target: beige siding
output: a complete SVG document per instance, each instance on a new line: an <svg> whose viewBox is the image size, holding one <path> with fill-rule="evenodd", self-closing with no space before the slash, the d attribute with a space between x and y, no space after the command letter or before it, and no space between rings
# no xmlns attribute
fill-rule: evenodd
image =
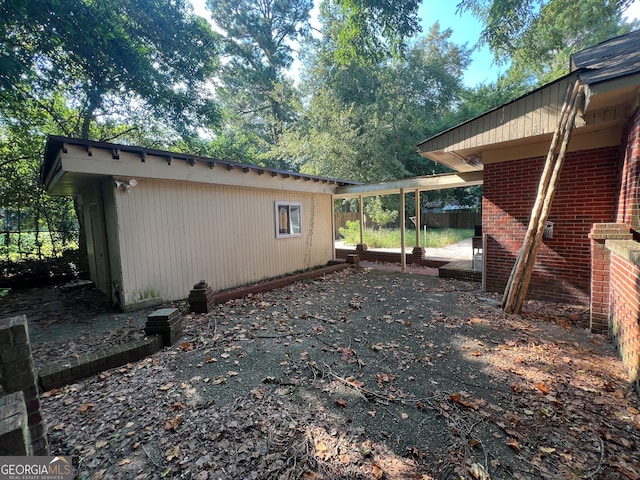
<svg viewBox="0 0 640 480"><path fill-rule="evenodd" d="M138 179L138 185L126 192L116 189L115 196L120 247L123 290L120 294L124 305L134 304L158 296L166 300L184 299L195 283L204 278L215 291L323 264L333 257L332 212L332 195L213 185L189 182ZM274 205L276 201L301 202L303 218L303 236L277 239L275 233L275 212Z"/></svg>
<svg viewBox="0 0 640 480"><path fill-rule="evenodd" d="M574 82L574 77L557 82L457 127L421 144L420 149L423 153L439 151L456 151L475 148L497 143L512 141L553 132L557 126L560 113L568 85Z"/></svg>

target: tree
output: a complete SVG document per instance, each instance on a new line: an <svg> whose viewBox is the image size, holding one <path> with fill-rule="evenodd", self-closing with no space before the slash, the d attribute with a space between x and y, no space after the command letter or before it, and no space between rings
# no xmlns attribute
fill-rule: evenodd
<svg viewBox="0 0 640 480"><path fill-rule="evenodd" d="M0 29L5 40L0 46L0 57L7 72L0 81L0 91L4 101L13 102L29 98L51 112L48 103L57 93L78 112L78 120L61 125L66 134L89 138L92 121L117 116L124 116L133 102L141 103L155 115L161 116L181 134L196 131L196 126L213 126L219 117L216 106L207 92L206 83L217 70L218 39L204 19L188 13L185 0L172 1L168 0L71 0L64 2L50 0L4 2Z"/></svg>
<svg viewBox="0 0 640 480"><path fill-rule="evenodd" d="M204 128L216 126L220 118L219 110L207 86L217 69L219 39L204 19L190 14L186 0L70 0L63 2L55 0L15 0L0 4L0 123L3 127L0 139L1 164L8 166L0 171L4 179L24 166L37 183L37 166L41 160L45 134L49 133L101 140L134 138L138 144L152 143L156 145L194 134ZM35 142L18 149L11 148L11 143L22 136ZM82 235L82 216L77 204Z"/></svg>
<svg viewBox="0 0 640 480"><path fill-rule="evenodd" d="M457 105L463 91L460 73L469 63L469 50L450 42L451 31L441 31L438 23L433 26L426 37L417 41L409 47L404 59L396 58L369 65L353 62L346 64L334 64L332 56L337 40L330 35L338 30L333 27L334 18L323 23L328 30L308 61L301 88L306 95L300 121L286 133L274 154L297 160L300 170L311 173L346 178L367 182L374 182L432 173L442 170L439 165L418 155L415 146L419 138L437 133L447 126L442 122L446 114Z"/></svg>
<svg viewBox="0 0 640 480"><path fill-rule="evenodd" d="M292 81L286 77L286 72L293 62L293 45L299 42L308 32L310 11L313 4L311 0L207 0L214 23L223 31L225 62L220 74L221 83L218 94L226 107L228 124L236 132L252 136L257 149L264 153L279 141L282 132L295 118L296 92Z"/></svg>
<svg viewBox="0 0 640 480"><path fill-rule="evenodd" d="M469 11L484 22L484 29L481 35L480 44L487 44L493 53L495 61L502 63L511 62L509 76L518 81L525 81L531 84L542 84L547 83L567 73L569 62L569 54L621 34L626 33L638 27L638 22L623 23L622 12L633 2L629 0L461 0L458 6L458 11Z"/></svg>
<svg viewBox="0 0 640 480"><path fill-rule="evenodd" d="M395 0L391 1L377 0L335 0L334 4L339 10L340 23L337 35L337 49L335 53L336 62L347 64L351 62L364 63L375 63L391 56L400 57L404 54L407 46L407 40L421 31L418 14L420 0ZM330 2L324 2L325 9L330 7Z"/></svg>

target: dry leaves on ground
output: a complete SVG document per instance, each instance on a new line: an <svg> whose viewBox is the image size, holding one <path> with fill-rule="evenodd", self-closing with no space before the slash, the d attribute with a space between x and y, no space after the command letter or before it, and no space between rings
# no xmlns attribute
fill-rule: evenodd
<svg viewBox="0 0 640 480"><path fill-rule="evenodd" d="M84 478L169 478L390 479L513 479L640 478L640 418L637 395L631 390L618 360L603 338L589 334L580 327L583 309L529 301L522 316L505 316L496 306L496 297L480 293L475 284L407 274L346 271L315 280L229 302L207 315L184 314L185 339L149 358L43 395L43 409L49 425L63 425L48 431L54 453L78 456Z"/></svg>

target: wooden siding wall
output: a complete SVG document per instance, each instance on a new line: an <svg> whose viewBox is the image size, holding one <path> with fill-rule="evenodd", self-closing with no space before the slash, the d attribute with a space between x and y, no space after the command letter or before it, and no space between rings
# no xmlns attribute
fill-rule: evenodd
<svg viewBox="0 0 640 480"><path fill-rule="evenodd" d="M558 117L563 104L569 82L573 83L574 79L570 78L558 82L545 88L539 90L523 98L467 123L426 143L422 151L444 151L459 150L525 138L554 132L558 123Z"/></svg>
<svg viewBox="0 0 640 480"><path fill-rule="evenodd" d="M612 222L615 217L619 156L619 147L609 147L594 150L571 153L567 155L549 218L554 224L553 239L545 239L537 258L536 266L529 290L530 296L555 300L588 302L590 281L590 242L588 236L593 224ZM487 165L484 171L483 202L483 232L488 234L485 283L488 290L495 291L503 290L521 246L535 199L540 176L544 163L543 157Z"/></svg>
<svg viewBox="0 0 640 480"><path fill-rule="evenodd" d="M135 304L158 296L166 300L185 299L195 283L203 279L216 291L303 269L326 264L333 256L332 208L332 195L268 190L182 182L140 179L137 186L131 188L128 193L120 190L115 191L122 274L122 289L120 295L124 305ZM299 237L276 239L274 201L293 201L302 203L303 235Z"/></svg>

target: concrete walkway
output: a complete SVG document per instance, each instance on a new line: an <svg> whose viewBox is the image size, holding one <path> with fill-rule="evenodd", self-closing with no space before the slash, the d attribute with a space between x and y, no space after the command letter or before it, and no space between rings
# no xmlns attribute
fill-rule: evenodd
<svg viewBox="0 0 640 480"><path fill-rule="evenodd" d="M425 248L425 258L439 258L455 260L472 260L472 239L471 238L439 248ZM383 251L401 253L401 248L375 248L369 247L368 251ZM346 245L341 241L335 241L335 249L353 249L356 247L352 245ZM406 249L406 253L411 253L413 247L409 245Z"/></svg>

